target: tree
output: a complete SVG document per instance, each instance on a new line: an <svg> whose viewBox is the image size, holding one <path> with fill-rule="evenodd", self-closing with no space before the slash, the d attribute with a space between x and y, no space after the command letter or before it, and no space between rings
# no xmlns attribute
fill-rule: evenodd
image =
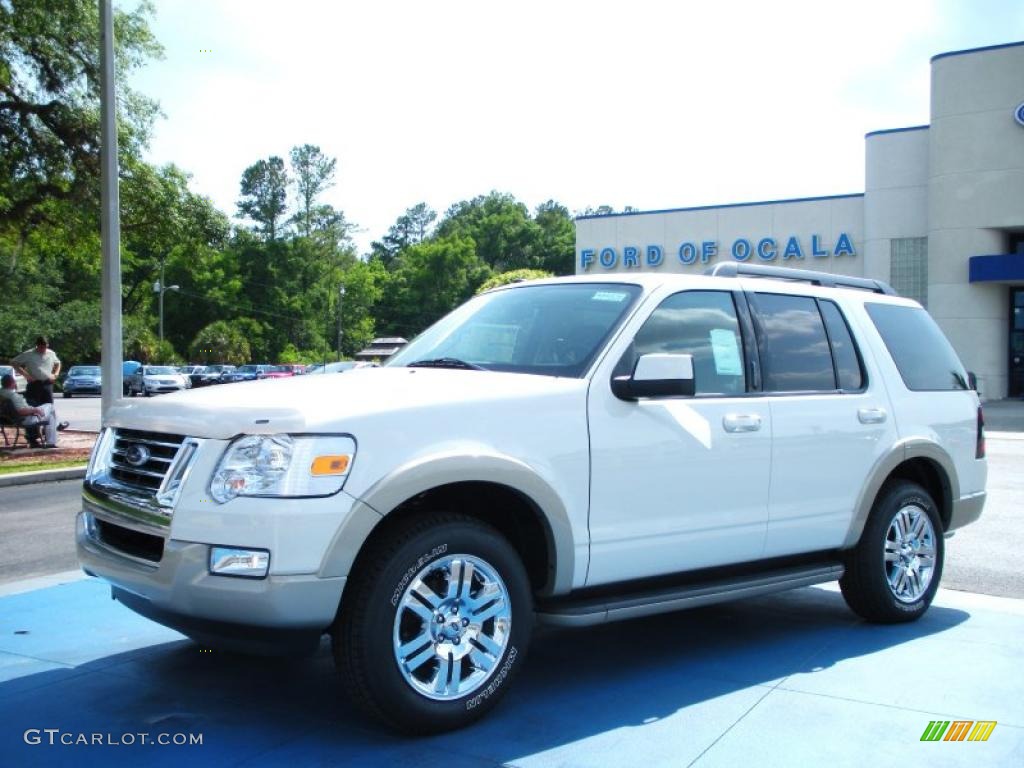
<svg viewBox="0 0 1024 768"><path fill-rule="evenodd" d="M262 234L270 241L277 239L279 223L286 213L288 175L281 157L273 156L266 160L261 160L244 170L240 186L241 197L237 203L239 214L256 222L256 231Z"/></svg>
<svg viewBox="0 0 1024 768"><path fill-rule="evenodd" d="M196 362L206 364L218 363L243 364L250 360L251 352L250 346L242 330L227 321L219 320L208 325L199 331L189 347L191 359Z"/></svg>
<svg viewBox="0 0 1024 768"><path fill-rule="evenodd" d="M472 239L475 244L477 257L497 272L521 268L538 268L541 262L537 248L540 232L537 224L530 218L528 209L511 195L492 191L488 196L479 196L469 201L462 201L450 207L435 233L440 238L455 237Z"/></svg>
<svg viewBox="0 0 1024 768"><path fill-rule="evenodd" d="M376 241L371 244L371 259L378 260L389 269L395 266L395 262L401 251L410 246L424 241L430 232L431 227L437 216L436 212L422 202L406 210L395 222L380 242Z"/></svg>
<svg viewBox="0 0 1024 768"><path fill-rule="evenodd" d="M539 228L539 234L535 251L540 267L557 275L566 275L573 274L575 270L575 224L567 208L551 199L537 207L535 221Z"/></svg>
<svg viewBox="0 0 1024 768"><path fill-rule="evenodd" d="M483 282L476 290L477 294L511 283L543 279L553 277L552 273L543 270L525 269L520 269L494 275Z"/></svg>
<svg viewBox="0 0 1024 768"><path fill-rule="evenodd" d="M469 298L490 273L490 269L476 256L474 242L469 238L450 237L431 239L408 248L403 252L401 263L385 285L378 309L380 324L389 333L407 336L414 335Z"/></svg>
<svg viewBox="0 0 1024 768"><path fill-rule="evenodd" d="M317 198L327 189L333 186L336 163L336 159L324 156L318 146L307 144L292 148L290 156L299 206L299 210L292 219L298 226L300 233L309 237L317 220Z"/></svg>
<svg viewBox="0 0 1024 768"><path fill-rule="evenodd" d="M11 228L23 234L45 217L48 205L56 200L72 200L81 204L98 205L99 177L99 11L95 0L8 0L0 3L0 231ZM151 124L157 112L156 104L127 87L129 73L150 58L160 57L163 51L147 25L154 7L143 1L133 13L115 12L114 20L119 91L119 139L122 156L137 156L148 138Z"/></svg>

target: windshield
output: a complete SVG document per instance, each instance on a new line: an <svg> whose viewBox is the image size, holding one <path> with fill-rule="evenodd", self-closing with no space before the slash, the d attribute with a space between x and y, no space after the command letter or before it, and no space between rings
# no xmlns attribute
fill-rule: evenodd
<svg viewBox="0 0 1024 768"><path fill-rule="evenodd" d="M177 375L178 372L173 368L168 366L147 366L144 371L144 375Z"/></svg>
<svg viewBox="0 0 1024 768"><path fill-rule="evenodd" d="M444 367L480 367L491 370L578 378L584 374L607 339L622 320L641 292L640 286L614 283L561 283L521 287L488 293L474 298L430 327L386 363L388 367L430 363Z"/></svg>
<svg viewBox="0 0 1024 768"><path fill-rule="evenodd" d="M100 368L97 366L75 366L70 369L68 375L69 377L76 376L100 376Z"/></svg>
<svg viewBox="0 0 1024 768"><path fill-rule="evenodd" d="M238 370L239 373L250 373L259 371L259 367L256 365L243 365Z"/></svg>

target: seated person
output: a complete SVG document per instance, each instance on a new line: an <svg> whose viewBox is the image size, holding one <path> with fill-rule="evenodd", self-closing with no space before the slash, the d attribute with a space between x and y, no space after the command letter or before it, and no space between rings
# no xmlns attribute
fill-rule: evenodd
<svg viewBox="0 0 1024 768"><path fill-rule="evenodd" d="M26 436L32 448L41 447L51 448L56 447L57 431L56 418L51 404L45 404L35 407L29 405L24 397L17 392L15 379L11 374L5 374L0 381L0 399L10 402L12 409L21 420L22 425L26 427ZM39 426L45 426L46 434L46 443L41 445L39 438Z"/></svg>

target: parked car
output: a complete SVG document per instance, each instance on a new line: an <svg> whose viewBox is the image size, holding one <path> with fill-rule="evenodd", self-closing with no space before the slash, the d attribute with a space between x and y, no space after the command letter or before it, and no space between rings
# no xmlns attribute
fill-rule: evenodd
<svg viewBox="0 0 1024 768"><path fill-rule="evenodd" d="M277 366L280 369L287 369L294 375L304 375L307 371L307 366L303 364L284 364Z"/></svg>
<svg viewBox="0 0 1024 768"><path fill-rule="evenodd" d="M222 375L220 379L220 383L232 383L244 381L252 381L257 379L274 367L266 364L246 364L229 373Z"/></svg>
<svg viewBox="0 0 1024 768"><path fill-rule="evenodd" d="M143 395L148 397L154 394L160 394L181 391L187 389L186 378L171 366L156 366L146 365L140 367L128 380L128 396Z"/></svg>
<svg viewBox="0 0 1024 768"><path fill-rule="evenodd" d="M101 394L102 373L100 366L84 365L70 367L62 384L63 398L69 398L77 394Z"/></svg>
<svg viewBox="0 0 1024 768"><path fill-rule="evenodd" d="M236 366L228 364L214 364L205 366L203 372L197 375L193 379L193 387L202 387L222 383L222 375L236 371Z"/></svg>
<svg viewBox="0 0 1024 768"><path fill-rule="evenodd" d="M289 378L296 375L293 369L289 366L279 365L281 366L269 366L267 370L257 374L257 379Z"/></svg>
<svg viewBox="0 0 1024 768"><path fill-rule="evenodd" d="M16 388L19 393L24 393L25 389L27 385L27 381L21 373L15 371L13 367L8 365L0 365L0 377L7 375L13 375L16 383Z"/></svg>
<svg viewBox="0 0 1024 768"><path fill-rule="evenodd" d="M195 379L205 371L205 366L197 365L189 365L185 366L180 366L177 368L178 372L184 376L188 387L190 388L195 385Z"/></svg>
<svg viewBox="0 0 1024 768"><path fill-rule="evenodd" d="M129 380L142 368L142 363L130 360L128 361L123 361L122 368L122 394L126 397L130 395Z"/></svg>
<svg viewBox="0 0 1024 768"><path fill-rule="evenodd" d="M475 721L499 702L525 661L533 623L579 628L836 580L851 611L874 623L908 622L926 614L940 584L946 535L978 519L985 503L987 470L982 410L970 376L928 311L877 281L799 270L725 264L721 274L588 274L504 286L474 297L426 330L380 368L284 380L241 392L217 389L193 393L187 409L165 401L112 408L93 453L77 526L77 552L85 571L111 583L113 596L128 608L213 646L291 653L316 647L327 633L352 700L396 729L416 734L449 730ZM609 670L623 652L644 652L630 647L609 650Z"/></svg>

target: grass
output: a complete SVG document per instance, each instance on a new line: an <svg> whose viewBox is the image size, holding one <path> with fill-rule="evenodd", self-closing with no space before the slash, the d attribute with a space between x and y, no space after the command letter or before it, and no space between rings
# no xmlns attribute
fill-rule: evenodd
<svg viewBox="0 0 1024 768"><path fill-rule="evenodd" d="M49 461L28 461L6 462L0 463L0 475L23 472L74 467L86 467L87 461L80 458L69 458Z"/></svg>

